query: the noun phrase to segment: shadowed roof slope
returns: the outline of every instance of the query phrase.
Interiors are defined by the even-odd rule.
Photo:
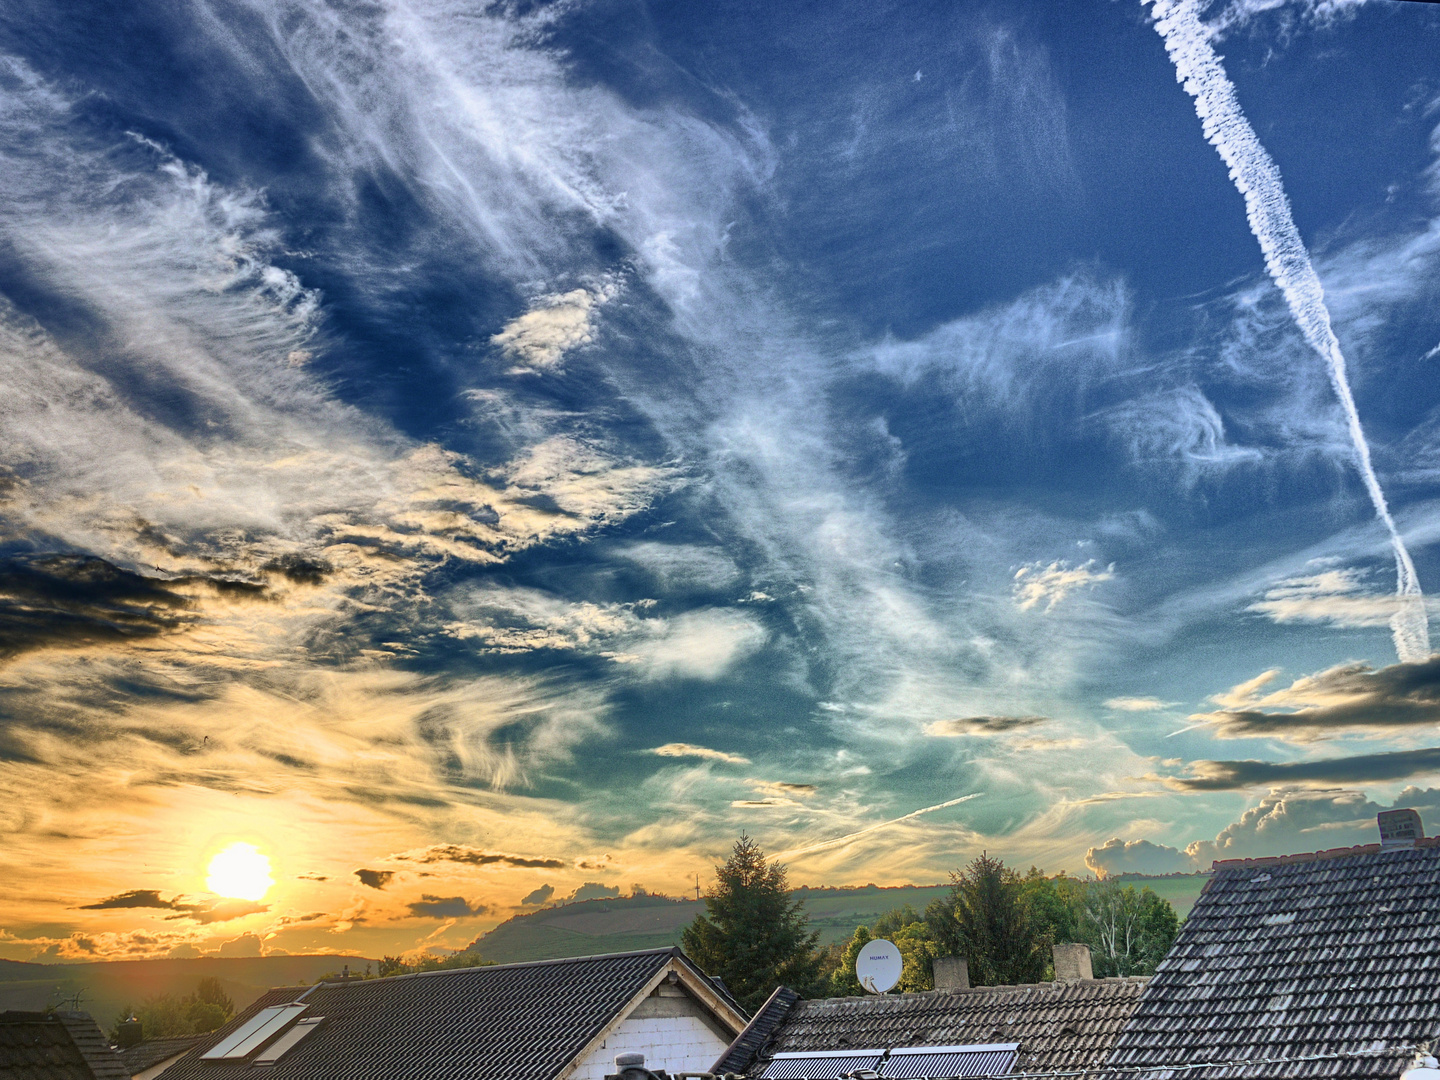
[[[781,1052],[1008,1043],[1020,1043],[1014,1071],[1083,1068],[1100,1064],[1138,1001],[1146,980],[1133,978],[944,990],[910,994],[796,1001],[752,1057],[742,1060],[738,1052],[746,1037],[742,1036],[723,1061],[737,1070],[757,1075],[774,1055]],[[757,1028],[767,1021],[768,1003],[751,1024]]]
[[[132,1076],[151,1068],[181,1053],[200,1042],[206,1036],[188,1035],[186,1036],[146,1039],[136,1045],[117,1051],[126,1073]]]
[[[1440,848],[1425,840],[1415,849],[1384,852],[1368,849],[1216,865],[1215,876],[1196,904],[1115,1047],[1106,1065],[1147,1066],[1384,1051],[1378,1054],[1303,1063],[1208,1069],[1188,1074],[1208,1080],[1232,1078],[1398,1077],[1414,1055],[1403,1047],[1440,1036]],[[1171,1075],[1161,1068],[1143,1078]]]
[[[272,1080],[549,1080],[561,1073],[626,1006],[677,962],[722,1000],[710,981],[675,948],[630,953],[445,971],[272,990],[166,1072],[166,1080],[238,1080],[242,1077]],[[263,1008],[300,1000],[306,1008],[301,1018],[324,1017],[324,1022],[272,1065],[201,1060],[201,1056]]]
[[[130,1076],[90,1015],[78,1012],[43,1013],[10,1011],[0,1013],[0,1080],[129,1080]]]

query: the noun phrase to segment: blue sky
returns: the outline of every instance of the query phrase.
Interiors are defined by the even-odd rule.
[[[1414,804],[1440,829],[1440,667],[1423,643],[1427,598],[1397,596],[1397,563],[1327,365],[1300,323],[1329,317],[1378,485],[1421,589],[1440,590],[1440,316],[1440,10],[1426,4],[1240,1],[1154,11],[1137,3],[735,4],[187,2],[0,7],[0,149],[9,192],[0,214],[0,832],[0,954],[22,958],[456,947],[538,898],[642,886],[678,894],[745,829],[809,884],[933,882],[983,850],[1055,872],[1190,871],[1217,859],[1369,841],[1377,808]],[[1214,49],[1239,111],[1211,144],[1176,68]],[[274,885],[256,902],[207,892],[206,861],[237,841],[269,858]],[[1276,173],[1226,169],[1248,129]]]

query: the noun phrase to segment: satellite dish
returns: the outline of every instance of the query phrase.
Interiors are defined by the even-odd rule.
[[[865,944],[856,957],[856,976],[861,985],[870,993],[882,994],[894,987],[899,980],[903,969],[903,959],[896,945],[884,939],[874,939]]]

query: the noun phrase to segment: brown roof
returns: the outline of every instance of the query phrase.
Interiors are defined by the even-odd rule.
[[[935,991],[908,994],[797,1001],[777,1024],[756,1055],[741,1067],[757,1076],[772,1056],[780,1052],[1019,1043],[1014,1072],[1092,1067],[1102,1061],[1136,1005],[1147,980],[1140,978],[1107,979]],[[756,1020],[765,1020],[765,1009]]]

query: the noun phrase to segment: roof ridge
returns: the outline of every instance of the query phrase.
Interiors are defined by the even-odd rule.
[[[1376,842],[1360,845],[1275,856],[1265,856],[1239,859],[1215,860],[1212,864],[1212,871],[1233,870],[1254,867],[1285,865],[1356,856],[1386,853],[1381,844]],[[1394,848],[1390,851],[1401,851],[1417,849],[1434,849],[1440,846],[1440,836],[1415,839],[1414,848]]]
[[[542,960],[513,962],[505,964],[489,964],[463,968],[443,969],[382,977],[388,981],[454,975],[478,971],[496,971],[527,967],[538,967],[572,963],[654,955],[683,956],[683,952],[678,945],[641,950],[634,950],[582,956],[553,958]],[[323,985],[334,986],[357,984],[378,981],[374,979],[352,978],[348,980],[323,981]]]

